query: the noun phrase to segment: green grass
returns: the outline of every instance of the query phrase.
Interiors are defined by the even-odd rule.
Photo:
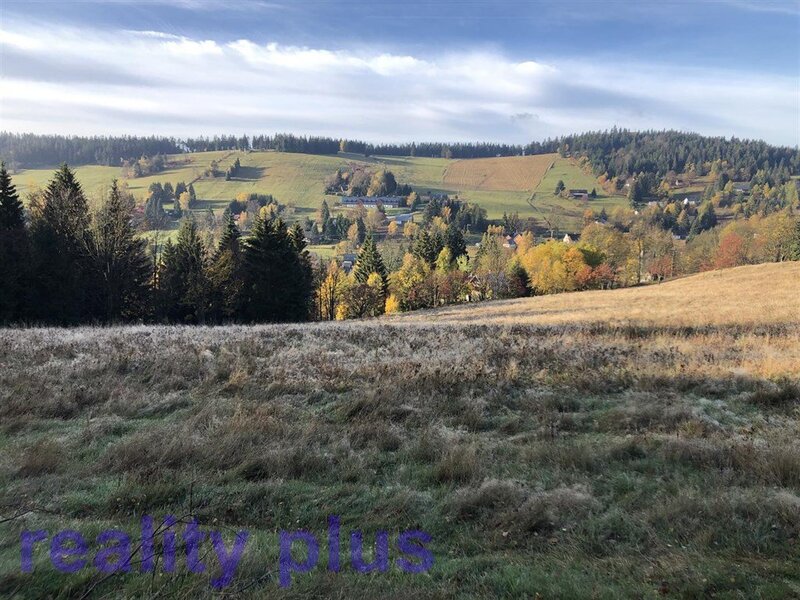
[[[609,211],[616,206],[628,206],[627,198],[620,196],[607,196],[599,185],[594,177],[586,173],[571,159],[556,157],[553,168],[548,170],[535,190],[536,194],[536,205],[549,217],[552,212],[558,215],[562,224],[562,229],[569,231],[580,231],[584,212],[588,207],[598,213],[604,208]],[[558,196],[553,193],[559,180],[563,181],[567,189],[586,189],[590,192],[594,188],[599,196],[595,199],[584,202]]]
[[[454,189],[443,181],[445,169],[454,161],[440,158],[404,157],[369,157],[353,154],[325,156],[272,152],[211,152],[175,156],[173,160],[185,162],[156,175],[127,180],[127,185],[137,198],[143,199],[152,182],[195,182],[194,186],[200,201],[199,211],[209,208],[220,212],[240,193],[273,194],[282,204],[293,204],[296,208],[293,219],[313,215],[324,197],[333,205],[338,199],[334,196],[325,196],[324,182],[336,169],[355,162],[377,168],[384,166],[393,171],[400,182],[410,184],[421,193],[446,193],[477,204],[486,209],[490,219],[499,219],[503,213],[519,212],[520,216],[541,218],[541,214],[531,210],[527,200],[531,193],[526,191]],[[549,213],[554,206],[562,217],[562,228],[569,231],[579,230],[584,207],[581,203],[556,197],[552,193],[558,179],[563,179],[567,187],[598,187],[594,181],[569,160],[557,158],[553,169],[548,170],[537,189],[537,206]],[[111,179],[121,177],[121,169],[115,167],[81,166],[76,169],[78,178],[90,196],[97,196],[110,185]],[[25,170],[12,177],[22,193],[35,186],[43,187],[52,176],[54,169]],[[222,177],[211,179],[199,178],[212,160],[217,160],[224,170],[237,156],[243,167],[240,176],[228,182]],[[600,198],[587,204],[599,212],[600,208],[626,203],[622,197]]]
[[[23,529],[76,530],[91,540],[103,528],[120,528],[136,539],[140,515],[192,515],[204,530],[222,530],[227,545],[240,528],[252,533],[228,594],[235,597],[614,598],[784,598],[798,595],[797,541],[800,536],[800,453],[796,445],[798,323],[729,326],[706,322],[694,311],[694,327],[653,326],[632,319],[618,301],[620,324],[477,324],[441,324],[434,318],[413,323],[379,320],[327,324],[219,327],[147,327],[8,330],[0,353],[0,504],[3,517],[26,513],[0,524],[0,597],[213,597],[209,582],[217,562],[208,544],[202,547],[209,571],[188,576],[181,548],[176,573],[153,577],[136,572],[104,579],[90,566],[73,575],[60,574],[50,565],[45,544],[37,547],[34,574],[20,573],[20,534]],[[425,575],[406,575],[393,565],[387,573],[355,574],[344,537],[341,573],[326,573],[326,517],[339,514],[344,532],[362,529],[370,546],[376,531],[424,530],[431,535],[435,566]],[[278,531],[312,530],[321,540],[320,565],[308,574],[295,574],[289,590],[278,587]]]

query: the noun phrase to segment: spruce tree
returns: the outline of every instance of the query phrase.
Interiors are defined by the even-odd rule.
[[[195,224],[189,220],[184,220],[179,231],[176,245],[168,244],[163,252],[159,284],[163,314],[170,321],[181,323],[193,323],[204,322],[208,311],[209,292],[205,271],[205,252]]]
[[[441,248],[437,248],[437,244],[427,229],[422,229],[414,242],[412,249],[412,253],[432,267],[435,263],[436,259]]]
[[[25,316],[27,288],[26,279],[28,265],[28,238],[24,223],[23,206],[19,199],[16,189],[11,180],[4,163],[0,162],[0,324],[21,321]]]
[[[447,231],[445,245],[449,248],[453,262],[456,261],[459,257],[467,254],[466,243],[461,230],[452,222]]]
[[[105,322],[136,319],[146,316],[148,307],[150,268],[149,260],[145,250],[146,244],[144,240],[137,238],[131,219],[134,203],[133,198],[119,189],[118,183],[114,179],[108,198],[97,215],[92,231],[91,251],[95,275],[93,279],[97,282],[98,306]]]
[[[227,210],[221,239],[209,266],[208,275],[212,295],[211,302],[211,309],[212,317],[216,322],[232,320],[236,318],[240,309],[242,285],[242,256],[240,239],[241,234],[231,213]]]
[[[8,173],[4,162],[0,162],[0,230],[7,231],[15,230],[24,226],[24,216],[22,203]]]
[[[382,257],[372,237],[368,236],[364,242],[356,262],[353,273],[356,280],[362,284],[366,284],[371,274],[376,273],[380,276],[383,283],[382,287],[384,295],[388,289],[388,273],[383,261]]]
[[[298,321],[308,319],[312,288],[310,270],[303,260],[283,221],[279,219],[275,220],[257,218],[250,237],[245,240],[243,252],[244,285],[243,294],[244,309],[243,314],[246,320],[254,322]]]
[[[89,226],[90,222],[86,199],[73,171],[65,163],[56,173],[44,192],[42,209],[33,221],[31,230],[33,283],[31,304],[32,316],[36,321],[70,324],[89,321],[97,316],[97,306],[91,302],[96,298],[89,250],[90,238]]]

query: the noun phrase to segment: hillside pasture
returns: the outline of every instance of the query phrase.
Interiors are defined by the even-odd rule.
[[[490,219],[498,219],[505,213],[518,212],[522,218],[532,216],[541,222],[544,214],[558,213],[561,231],[579,231],[585,204],[552,195],[557,179],[563,179],[568,187],[593,187],[592,178],[584,173],[572,162],[552,154],[529,156],[455,160],[439,158],[378,156],[374,157],[344,153],[328,156],[262,151],[243,152],[219,151],[170,156],[173,166],[162,172],[150,176],[123,180],[140,203],[144,201],[149,186],[155,182],[176,184],[180,181],[193,184],[200,202],[197,210],[221,211],[241,193],[272,194],[281,204],[294,204],[295,210],[290,219],[310,215],[318,209],[323,197],[334,208],[339,197],[325,194],[325,180],[338,169],[353,164],[376,170],[385,167],[394,173],[398,182],[409,184],[421,194],[434,193],[447,194],[479,205],[486,210]],[[78,166],[75,173],[88,195],[95,198],[100,197],[114,178],[122,179],[122,168],[101,166]],[[23,194],[32,188],[45,186],[53,174],[54,169],[25,170],[11,177]],[[208,178],[203,175],[213,159],[223,172],[237,157],[242,165],[240,174],[227,182],[224,176]],[[622,197],[602,198],[587,203],[599,212],[601,206],[609,207],[626,202]],[[536,191],[536,210],[531,209],[528,200],[532,191]]]
[[[22,531],[75,529],[92,542],[101,529],[122,529],[138,543],[140,516],[196,518],[202,530],[221,530],[228,548],[239,529],[251,533],[240,563],[223,596],[242,598],[732,598],[780,599],[798,596],[797,544],[800,539],[800,450],[797,440],[800,393],[800,317],[789,293],[800,264],[786,264],[728,270],[647,288],[536,298],[527,307],[512,301],[467,307],[463,319],[433,310],[402,318],[314,324],[211,327],[125,327],[3,330],[0,347],[0,597],[221,597],[208,584],[220,571],[210,542],[200,544],[206,572],[189,575],[182,547],[173,573],[142,574],[137,567],[109,578],[90,566],[66,575],[51,566],[48,542],[34,545],[31,575],[19,569]],[[278,531],[309,530],[321,540],[318,565],[307,573],[295,573],[288,588],[278,587]],[[387,572],[357,573],[349,560],[347,534],[361,529],[370,556],[377,530],[390,532],[392,562]],[[396,567],[396,534],[411,528],[430,533],[434,564],[426,574],[411,575]],[[326,522],[331,513],[342,519],[342,563],[338,574],[327,571]],[[654,319],[633,303],[655,303],[659,319]],[[541,302],[550,303],[551,316],[535,313]],[[135,544],[132,560],[138,566],[142,551]]]
[[[443,182],[447,188],[486,191],[506,191],[529,192],[536,188],[556,158],[558,154],[544,154],[540,155],[473,159],[465,160],[456,160],[449,163],[443,175]]]

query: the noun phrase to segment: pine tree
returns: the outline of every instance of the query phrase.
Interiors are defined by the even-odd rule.
[[[0,162],[0,324],[23,320],[26,304],[25,299],[27,292],[26,280],[28,264],[28,238],[24,223],[23,206],[19,199],[16,189],[11,180],[4,163]]]
[[[119,189],[118,183],[114,179],[108,198],[98,214],[92,230],[91,256],[97,284],[98,306],[102,311],[103,319],[106,323],[139,318],[147,315],[150,272],[150,264],[145,250],[146,242],[136,237],[136,232],[130,221],[134,204],[133,198]]]
[[[362,284],[366,284],[369,277],[372,273],[377,273],[383,282],[383,290],[384,296],[388,288],[388,273],[383,261],[382,257],[372,237],[368,236],[365,240],[358,257],[353,271],[356,281]]]

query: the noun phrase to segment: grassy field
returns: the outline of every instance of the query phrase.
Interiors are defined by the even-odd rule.
[[[90,541],[90,559],[98,547],[93,538],[102,528],[122,528],[136,540],[141,515],[195,517],[203,529],[220,530],[229,549],[235,532],[246,528],[251,535],[226,595],[240,597],[333,598],[784,598],[800,596],[797,562],[800,533],[800,308],[796,294],[800,263],[737,268],[643,288],[492,303],[358,322],[246,327],[150,327],[2,330],[0,338],[0,597],[212,597],[209,581],[218,574],[217,559],[207,540],[200,548],[207,572],[187,575],[182,542],[174,574],[140,574],[138,549],[130,573],[104,577],[90,565],[68,576],[53,569],[44,542],[34,547],[32,575],[20,571],[21,531],[77,529]],[[405,574],[393,563],[387,573],[356,574],[349,563],[346,533],[359,528],[369,549],[378,530],[389,531],[391,561],[398,556],[394,541],[399,531],[421,528],[432,536],[433,567],[424,574]],[[291,588],[278,587],[278,530],[308,529],[321,540],[318,566],[306,574],[294,573]],[[327,572],[326,517],[332,513],[342,518],[342,571]],[[296,561],[305,558],[298,543]]]
[[[493,325],[555,325],[603,323],[624,326],[632,324],[651,327],[692,327],[700,325],[749,326],[800,321],[800,262],[770,263],[707,272],[658,284],[620,289],[613,292],[591,291],[516,299],[488,304],[455,305],[433,310],[413,312],[390,318],[403,321],[461,324],[477,321]]]
[[[527,201],[533,188],[537,189],[538,205],[548,212],[554,205],[563,217],[563,228],[572,231],[579,229],[583,208],[579,203],[552,196],[557,179],[563,179],[568,187],[593,187],[585,181],[592,179],[569,161],[550,155],[461,160],[412,157],[366,157],[354,154],[325,156],[271,152],[210,152],[173,156],[176,166],[156,175],[126,180],[129,188],[141,201],[152,182],[193,182],[203,211],[208,208],[220,211],[241,192],[273,194],[282,204],[295,204],[294,217],[312,215],[325,197],[333,205],[338,198],[324,194],[324,181],[337,169],[353,162],[377,168],[385,167],[393,171],[400,182],[409,184],[423,194],[428,192],[447,193],[478,204],[487,210],[490,219],[500,218],[504,212],[519,212],[521,216],[542,216],[530,208]],[[81,166],[76,169],[78,178],[91,196],[99,196],[115,177],[121,177],[121,169],[115,167]],[[22,193],[34,187],[43,187],[52,176],[53,169],[23,170],[12,178]],[[243,167],[239,176],[227,182],[223,177],[209,179],[200,177],[212,160],[217,160],[224,170],[238,156]],[[602,198],[590,203],[596,207],[613,205],[620,200]],[[555,159],[555,169],[547,169]]]
[[[557,154],[545,154],[541,155],[493,158],[466,160],[456,160],[449,164],[445,171],[443,178],[444,183],[451,188],[488,191],[497,191],[502,190],[528,192],[536,188],[555,160]]]

